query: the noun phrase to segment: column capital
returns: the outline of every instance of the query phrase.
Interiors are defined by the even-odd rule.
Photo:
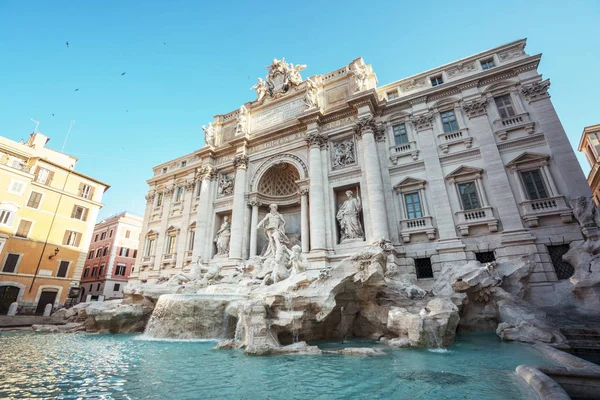
[[[155,197],[156,193],[156,191],[152,189],[145,195],[146,202],[148,203],[152,203]]]
[[[549,98],[548,90],[550,85],[549,79],[532,83],[521,86],[521,93],[525,96],[529,103],[542,99]]]
[[[173,185],[166,186],[163,192],[165,197],[169,197],[173,194],[174,190],[175,189]]]
[[[247,155],[243,154],[239,154],[234,157],[233,161],[233,165],[236,170],[241,168],[246,170],[248,162],[249,159]]]
[[[313,132],[315,133],[308,134],[305,138],[305,140],[310,148],[317,147],[323,147],[325,146],[327,142],[327,138],[325,135],[318,132]]]
[[[184,186],[186,190],[192,190],[194,187],[196,183],[193,179],[186,181]]]
[[[300,196],[307,196],[309,193],[309,188],[307,187],[303,187],[299,189]]]
[[[472,100],[466,102],[462,102],[462,108],[469,118],[470,119],[487,114],[488,98],[480,98]]]
[[[411,115],[409,120],[413,125],[417,131],[425,130],[433,128],[433,118],[434,112],[430,111],[423,114],[417,115]]]
[[[258,207],[262,205],[264,203],[258,199],[250,199],[247,204],[251,207]]]
[[[209,165],[204,165],[200,167],[199,167],[196,173],[196,177],[200,180],[212,180],[216,179],[217,173],[216,169],[213,167]]]
[[[377,123],[375,117],[371,116],[365,116],[358,120],[354,129],[355,134],[360,137],[365,133],[372,132],[376,138],[379,142],[382,136],[384,136],[385,130],[384,124]]]

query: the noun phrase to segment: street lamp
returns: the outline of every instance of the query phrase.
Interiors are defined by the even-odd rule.
[[[59,248],[57,248],[54,250],[54,254],[49,256],[48,258],[51,259],[55,257],[59,252],[60,251]]]

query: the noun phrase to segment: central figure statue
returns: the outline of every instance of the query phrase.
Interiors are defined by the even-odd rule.
[[[269,205],[270,211],[257,226],[257,229],[264,226],[264,233],[268,241],[267,249],[266,250],[262,257],[274,257],[279,249],[289,243],[289,240],[285,232],[285,221],[282,215],[277,211],[279,207],[275,204]]]

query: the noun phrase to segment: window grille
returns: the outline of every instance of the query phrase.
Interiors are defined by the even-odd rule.
[[[489,263],[495,261],[495,255],[493,251],[490,251],[486,252],[479,252],[475,253],[477,261],[478,261],[483,264]]]
[[[560,245],[548,246],[547,247],[556,275],[559,280],[569,279],[574,273],[574,268],[568,263],[562,259],[563,255],[568,252],[569,248],[569,244],[564,244]]]
[[[433,272],[430,258],[419,258],[414,260],[415,264],[417,279],[433,278]]]

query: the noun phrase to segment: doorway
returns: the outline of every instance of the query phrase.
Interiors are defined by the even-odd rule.
[[[55,290],[52,291],[48,290],[43,290],[40,296],[36,310],[36,314],[43,314],[45,309],[46,305],[50,303],[50,304],[54,305],[55,299],[56,301],[57,291]]]
[[[19,292],[19,288],[15,286],[0,286],[0,315],[5,315],[8,313],[10,305],[17,300]]]

